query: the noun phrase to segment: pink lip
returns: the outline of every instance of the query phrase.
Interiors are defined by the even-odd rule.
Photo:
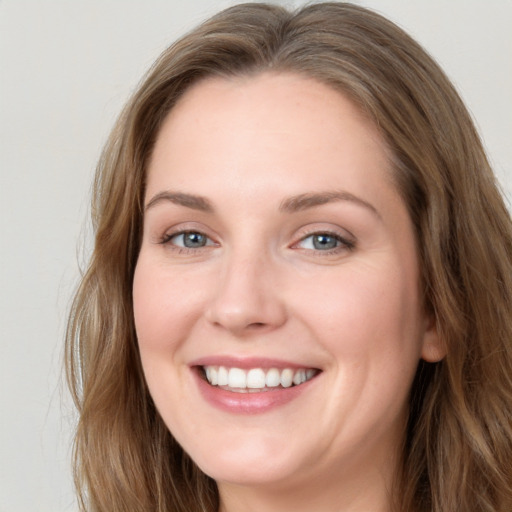
[[[287,388],[276,388],[268,391],[240,393],[234,392],[211,385],[204,379],[199,368],[203,366],[218,366],[235,367],[243,369],[252,368],[303,368],[307,366],[266,358],[257,358],[243,359],[230,357],[216,356],[195,360],[191,365],[192,372],[200,392],[204,399],[211,405],[223,411],[234,414],[258,414],[266,412],[286,404],[308,391],[311,385],[316,381],[316,377],[300,385]]]
[[[258,357],[238,357],[217,355],[215,356],[209,356],[197,359],[190,363],[190,367],[199,366],[217,366],[234,367],[242,369],[259,368],[265,369],[274,368],[289,368],[293,369],[308,368],[311,366],[277,359]]]

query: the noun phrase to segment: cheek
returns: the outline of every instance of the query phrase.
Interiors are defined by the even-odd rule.
[[[321,337],[329,346],[330,351],[341,353],[355,362],[365,358],[402,357],[407,353],[412,357],[418,356],[421,327],[421,318],[415,272],[405,272],[395,265],[363,265],[351,266],[350,271],[340,270],[338,276],[326,275],[324,279],[317,279],[311,282],[311,286],[307,295],[301,294],[308,299],[303,301],[303,308],[310,324],[315,326],[317,331],[324,333]]]
[[[165,264],[154,260],[142,251],[134,273],[133,294],[134,319],[143,371],[153,399],[167,424],[172,425],[173,411],[182,410],[187,401],[180,383],[184,367],[180,350],[195,319],[192,312],[198,309],[191,306],[197,298],[196,288],[177,272],[171,274]],[[184,293],[184,290],[192,290],[191,294]]]
[[[194,306],[201,300],[200,291],[194,282],[176,272],[172,274],[161,264],[155,264],[141,252],[134,275],[133,292],[134,320],[142,357],[148,351],[165,351],[180,344],[187,325],[194,321],[194,312],[198,309]]]
[[[388,428],[403,420],[404,408],[421,353],[422,330],[418,291],[413,274],[403,273],[401,269],[365,265],[358,268],[352,267],[350,272],[340,274],[339,279],[316,280],[311,292],[306,320],[311,330],[315,328],[316,338],[329,353],[333,367],[331,389],[339,390],[331,398],[332,409],[338,411],[338,416],[345,419],[333,423],[335,429],[341,430],[346,427],[356,438],[363,425],[377,436]]]

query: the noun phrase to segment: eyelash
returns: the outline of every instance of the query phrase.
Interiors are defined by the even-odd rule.
[[[162,245],[167,245],[171,247],[175,251],[179,254],[196,254],[202,249],[217,245],[210,237],[204,233],[198,230],[188,229],[165,234],[158,242]],[[184,236],[190,234],[195,234],[203,236],[208,240],[206,244],[197,248],[180,246],[172,243],[172,239],[174,239],[180,236]],[[209,242],[214,242],[212,243],[207,243]]]
[[[334,231],[323,230],[319,230],[308,233],[301,237],[298,242],[294,243],[292,247],[297,247],[302,243],[311,238],[323,236],[335,239],[338,244],[336,247],[324,250],[312,248],[302,249],[315,255],[322,256],[336,255],[345,251],[352,251],[356,248],[355,239],[349,239]]]
[[[334,231],[327,231],[318,230],[306,234],[290,247],[300,249],[318,256],[324,256],[335,255],[345,251],[353,251],[356,246],[355,241],[347,238]],[[189,229],[166,234],[159,240],[158,244],[171,246],[173,250],[180,254],[196,254],[203,249],[217,245],[209,236],[198,230],[191,230]],[[298,246],[311,238],[321,236],[332,238],[336,241],[338,245],[330,249],[323,250],[316,248],[302,248]],[[180,236],[184,236],[189,234],[195,234],[206,237],[207,241],[205,245],[194,248],[190,247],[179,246],[170,242],[174,239]]]

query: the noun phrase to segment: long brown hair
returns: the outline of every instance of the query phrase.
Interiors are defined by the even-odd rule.
[[[82,510],[107,512],[147,511],[215,512],[218,507],[217,485],[200,471],[177,444],[157,413],[146,387],[139,358],[132,311],[132,280],[140,243],[145,171],[161,122],[182,94],[194,83],[209,76],[251,75],[264,71],[287,72],[315,78],[348,96],[377,126],[391,150],[397,187],[406,203],[416,230],[421,265],[425,307],[432,313],[448,355],[437,364],[420,363],[411,394],[410,417],[395,494],[395,510],[412,512],[471,511],[512,511],[512,224],[470,116],[444,73],[417,43],[390,21],[366,9],[342,2],[310,5],[296,12],[265,4],[244,4],[222,11],[162,53],[122,113],[103,152],[94,182],[92,216],[96,239],[93,253],[75,298],[68,323],[66,354],[68,378],[80,415],[75,442],[75,474]]]

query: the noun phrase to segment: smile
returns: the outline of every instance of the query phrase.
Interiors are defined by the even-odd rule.
[[[235,367],[210,365],[202,367],[204,377],[210,385],[234,392],[243,393],[270,391],[281,388],[288,388],[294,386],[298,386],[310,380],[318,374],[318,370],[311,368],[300,368],[296,369],[288,368],[267,368],[269,369],[257,368],[243,369]]]
[[[302,396],[311,396],[311,390],[319,388],[315,384],[323,372],[322,369],[305,366],[292,362],[261,357],[239,358],[228,355],[216,355],[197,359],[191,362],[190,367],[201,395],[207,402],[218,410],[232,414],[257,414],[266,413],[280,408]]]

